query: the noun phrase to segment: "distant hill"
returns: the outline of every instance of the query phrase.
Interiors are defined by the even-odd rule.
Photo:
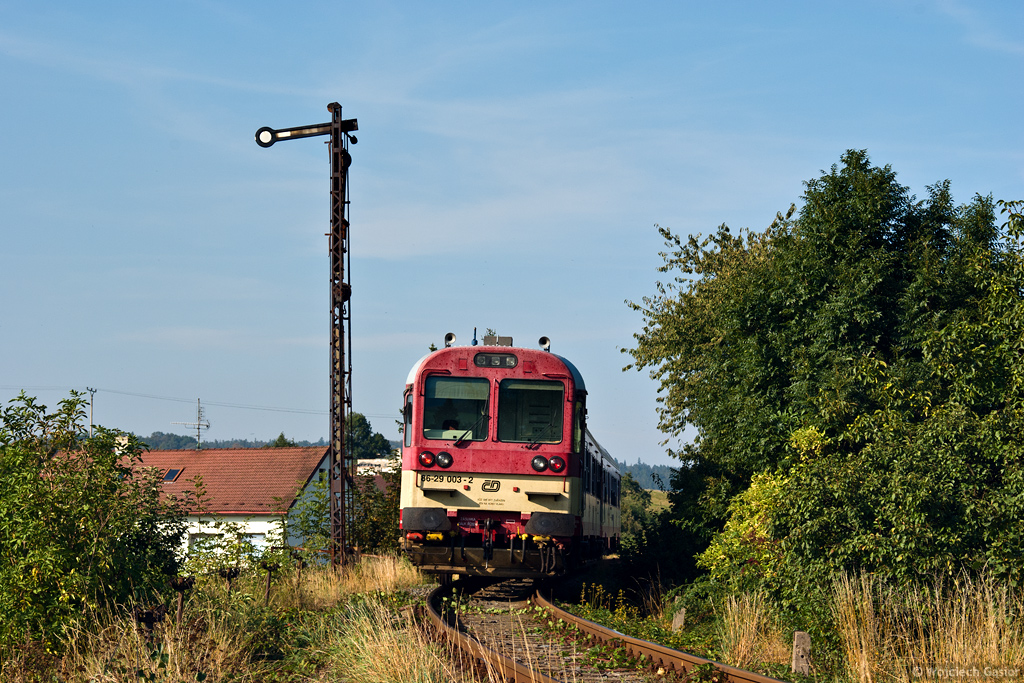
[[[670,490],[672,473],[675,468],[667,465],[650,465],[640,461],[629,466],[618,463],[620,472],[630,474],[639,484],[643,489],[660,490]]]
[[[152,450],[194,449],[196,445],[196,437],[159,432],[155,432],[147,437],[140,437],[141,441],[149,445]],[[208,441],[204,439],[201,446],[205,449],[234,448],[261,448],[267,445],[271,441],[240,439],[216,440]],[[327,446],[326,440],[322,438],[316,442],[305,440],[296,440],[294,445],[303,447],[314,446]]]
[[[154,432],[148,437],[139,437],[141,441],[145,443],[153,450],[172,450],[196,448],[196,438],[185,436],[160,432]]]

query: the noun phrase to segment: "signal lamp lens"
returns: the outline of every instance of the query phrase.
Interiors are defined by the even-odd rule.
[[[566,466],[566,461],[562,457],[558,456],[553,456],[549,462],[550,469],[554,472],[558,473],[563,471]]]
[[[435,462],[435,457],[433,453],[428,451],[425,451],[420,453],[418,458],[421,465],[425,467],[430,467],[434,466]]]
[[[436,464],[443,468],[449,468],[453,463],[453,457],[450,453],[442,451],[436,455]]]
[[[533,458],[531,464],[534,470],[538,472],[544,472],[548,467],[548,460],[544,456],[538,455]]]

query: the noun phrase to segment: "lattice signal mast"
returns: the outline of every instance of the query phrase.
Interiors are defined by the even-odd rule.
[[[329,151],[331,172],[329,253],[330,253],[330,441],[329,449],[330,475],[331,563],[336,566],[346,563],[347,540],[351,537],[351,521],[345,511],[352,509],[352,486],[356,470],[356,461],[347,452],[345,436],[346,417],[351,408],[351,351],[350,300],[351,289],[348,273],[350,264],[347,175],[351,159],[347,144],[357,144],[357,138],[350,134],[359,129],[357,119],[342,119],[342,107],[336,102],[326,106],[333,116],[330,122],[284,129],[260,128],[256,133],[256,143],[263,147],[269,147],[277,141],[324,135],[329,135]]]
[[[171,424],[183,425],[192,428],[196,430],[197,445],[195,450],[201,450],[201,429],[210,429],[210,422],[205,419],[205,414],[201,404],[201,399],[197,399],[197,416],[195,422],[172,422]]]

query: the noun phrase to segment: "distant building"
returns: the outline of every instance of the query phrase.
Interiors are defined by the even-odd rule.
[[[395,471],[395,461],[390,458],[369,458],[365,459],[361,459],[357,461],[357,475],[366,475],[370,474],[379,475],[383,473]]]
[[[212,523],[217,519],[239,523],[251,543],[258,548],[264,547],[270,534],[278,531],[282,515],[289,514],[305,493],[309,484],[328,471],[327,446],[251,449],[155,450],[142,453],[140,466],[156,468],[161,473],[163,491],[182,499],[188,491],[194,491],[196,477],[201,475],[205,493],[205,512],[193,511],[188,515],[187,547],[191,547],[199,537],[221,533]],[[294,544],[299,539],[289,539]]]

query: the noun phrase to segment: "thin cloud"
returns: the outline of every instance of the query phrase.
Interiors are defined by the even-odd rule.
[[[989,21],[973,8],[968,7],[955,0],[938,0],[936,4],[938,11],[954,20],[964,29],[966,41],[970,44],[989,50],[1014,55],[1024,55],[1024,42],[1014,40],[1004,35]]]
[[[94,80],[119,84],[139,89],[152,90],[155,84],[170,82],[186,82],[255,93],[309,97],[310,92],[292,87],[280,86],[269,83],[259,83],[199,74],[181,69],[154,65],[117,55],[97,55],[97,47],[28,39],[5,32],[0,32],[0,52],[13,59],[44,67],[88,77]]]
[[[186,350],[226,350],[233,353],[257,350],[272,350],[282,348],[321,348],[325,346],[323,335],[293,336],[273,336],[247,329],[182,326],[165,326],[141,329],[115,336],[114,341],[158,348]]]

